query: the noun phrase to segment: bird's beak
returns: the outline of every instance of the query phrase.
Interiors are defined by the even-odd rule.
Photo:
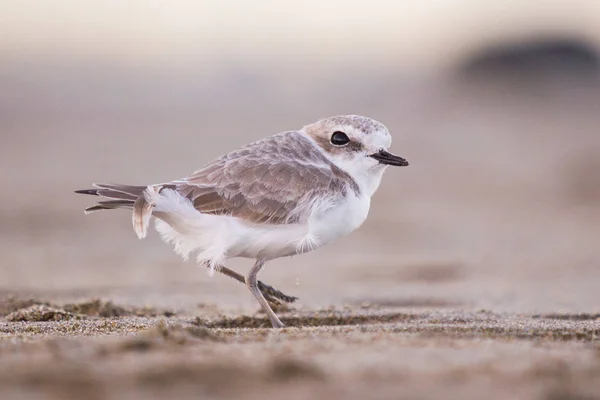
[[[379,161],[380,164],[383,164],[395,166],[408,166],[409,164],[407,160],[399,156],[390,153],[382,149],[377,152],[369,155],[371,157]]]

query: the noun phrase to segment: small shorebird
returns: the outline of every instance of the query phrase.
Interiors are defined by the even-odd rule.
[[[146,237],[151,217],[156,219],[155,227],[165,242],[174,243],[175,251],[185,259],[192,253],[196,254],[197,262],[245,283],[260,304],[274,327],[284,327],[266,300],[290,302],[296,300],[257,280],[258,274],[268,260],[308,252],[350,233],[359,227],[367,217],[372,196],[377,189],[387,166],[408,166],[406,159],[387,152],[392,138],[384,125],[367,117],[348,115],[322,119],[299,130],[280,133],[250,144],[222,156],[185,178],[164,183],[141,186],[114,184],[94,184],[94,189],[79,190],[75,192],[109,198],[86,209],[86,213],[109,209],[131,209],[134,231],[140,239]],[[255,262],[246,278],[222,265],[225,260],[234,257],[252,258]]]

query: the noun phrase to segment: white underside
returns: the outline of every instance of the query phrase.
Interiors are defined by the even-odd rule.
[[[351,193],[334,203],[329,202],[325,207],[316,207],[306,223],[286,224],[261,224],[249,223],[233,216],[204,214],[196,210],[188,199],[171,190],[163,190],[160,194],[156,194],[150,199],[154,206],[153,214],[156,218],[156,228],[163,240],[175,244],[175,251],[185,259],[194,253],[198,262],[208,264],[213,270],[227,258],[240,257],[266,260],[299,254],[313,250],[353,231],[359,227],[367,217],[370,204],[370,196],[362,196],[358,197]]]

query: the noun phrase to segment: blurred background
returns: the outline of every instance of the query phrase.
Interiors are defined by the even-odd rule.
[[[200,302],[256,311],[255,301],[242,285],[181,260],[154,234],[140,242],[132,232],[129,213],[118,211],[84,216],[83,209],[95,200],[72,193],[95,182],[146,184],[181,178],[216,157],[253,140],[337,114],[362,114],[383,122],[393,134],[393,151],[410,160],[410,167],[389,170],[373,200],[369,220],[354,234],[306,256],[272,261],[260,278],[287,293],[300,296],[300,307],[371,303],[415,307],[450,307],[517,312],[598,312],[600,267],[600,2],[585,0],[529,0],[494,2],[471,0],[421,1],[228,1],[26,1],[0,0],[0,292],[23,293],[62,299],[100,297],[122,302],[192,309]],[[230,267],[247,272],[249,260],[232,260]]]

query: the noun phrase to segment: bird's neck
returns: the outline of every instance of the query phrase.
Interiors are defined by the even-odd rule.
[[[383,174],[387,167],[383,166],[376,166],[371,169],[358,169],[354,171],[348,171],[355,180],[359,186],[361,190],[361,194],[364,196],[372,197],[380,185]]]

